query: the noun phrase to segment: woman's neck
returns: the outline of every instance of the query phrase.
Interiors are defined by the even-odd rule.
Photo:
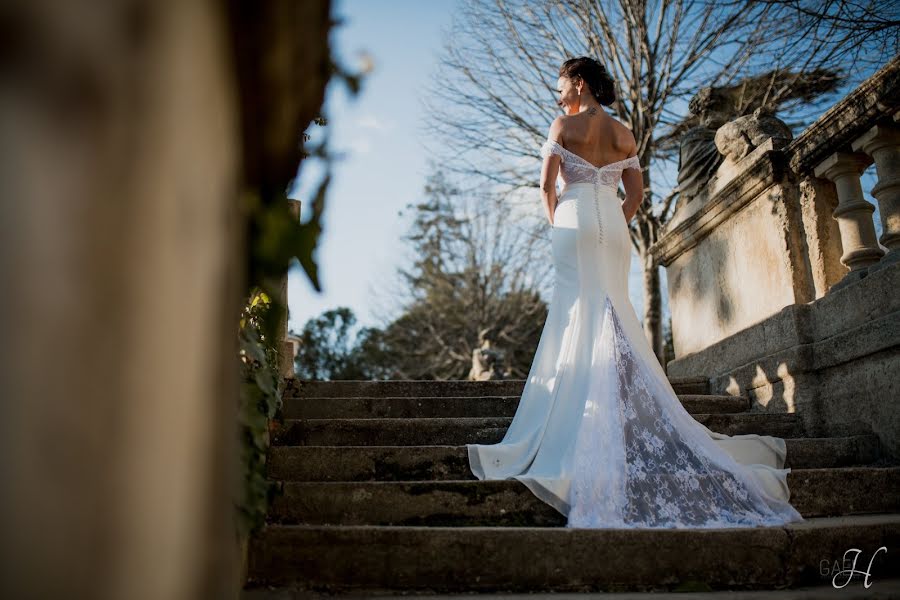
[[[584,104],[580,106],[578,111],[574,114],[581,114],[586,113],[592,116],[597,115],[603,113],[603,112],[599,104],[593,103],[589,104]]]

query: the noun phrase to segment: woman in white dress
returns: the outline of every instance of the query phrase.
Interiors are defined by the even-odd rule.
[[[789,501],[784,440],[768,436],[717,434],[692,418],[682,406],[646,339],[627,292],[631,245],[627,223],[635,214],[643,196],[643,182],[633,134],[600,108],[615,101],[614,83],[601,63],[583,56],[566,61],[559,70],[559,104],[566,114],[553,121],[542,154],[541,187],[544,207],[551,226],[555,284],[548,315],[516,414],[501,443],[467,445],[471,471],[480,479],[516,479],[568,518],[567,527],[616,528],[736,527],[780,525],[803,519]],[[624,203],[619,202],[616,189],[621,180],[627,193]],[[565,185],[557,198],[557,174]]]

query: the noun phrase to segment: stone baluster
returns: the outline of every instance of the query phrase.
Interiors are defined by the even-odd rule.
[[[838,221],[843,251],[841,262],[851,270],[843,279],[831,288],[833,290],[860,279],[866,275],[868,267],[880,260],[885,253],[878,245],[872,215],[875,209],[873,205],[865,200],[860,181],[860,175],[871,162],[870,157],[862,153],[836,152],[820,163],[814,170],[815,176],[833,181],[837,190],[838,204],[833,213],[833,217]]]
[[[882,235],[878,241],[890,251],[877,265],[870,266],[870,271],[876,270],[894,262],[900,260],[900,200],[900,128],[889,124],[877,124],[851,144],[854,150],[861,150],[873,158],[875,162],[878,180],[871,193],[878,201],[882,226]]]

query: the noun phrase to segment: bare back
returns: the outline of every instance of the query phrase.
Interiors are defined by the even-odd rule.
[[[634,138],[630,130],[603,111],[596,111],[593,115],[587,111],[563,117],[561,138],[563,145],[570,151],[580,156],[595,166],[601,166],[623,160],[633,154],[636,149]]]
[[[567,162],[570,175],[563,175],[565,184],[584,178],[577,174],[581,162],[581,171],[587,170],[586,176],[590,179],[595,173],[590,170],[604,171],[609,164],[620,163],[631,166],[618,170],[625,193],[623,210],[628,222],[634,216],[643,201],[644,191],[644,174],[637,157],[637,143],[631,130],[601,110],[591,108],[576,114],[558,116],[551,124],[547,142],[541,149],[541,154],[544,158],[541,171],[540,184],[544,206],[551,224],[556,203],[556,180],[560,172],[562,156],[567,152],[579,159]]]

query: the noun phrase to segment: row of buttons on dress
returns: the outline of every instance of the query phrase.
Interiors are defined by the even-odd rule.
[[[602,201],[600,195],[600,183],[595,181],[593,186],[594,192],[594,208],[597,219],[598,229],[598,244],[602,246],[604,235],[600,210],[600,202]]]

